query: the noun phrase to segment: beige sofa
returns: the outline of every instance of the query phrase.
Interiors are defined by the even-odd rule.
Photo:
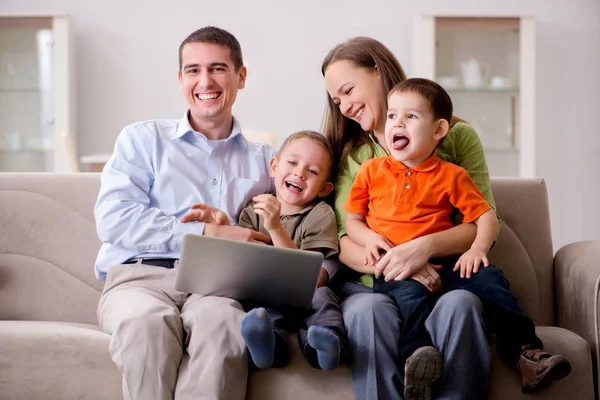
[[[0,399],[121,399],[120,374],[108,355],[109,336],[97,327],[96,308],[102,286],[94,277],[93,264],[100,243],[96,235],[92,208],[99,188],[99,174],[0,174]],[[573,371],[569,377],[543,392],[535,395],[521,395],[519,376],[495,358],[490,399],[570,399],[584,400],[594,398],[592,359],[588,343],[574,331],[591,341],[596,349],[592,310],[597,295],[590,290],[600,275],[600,267],[595,263],[592,269],[584,270],[586,254],[578,248],[567,248],[553,261],[546,187],[542,180],[493,179],[493,189],[504,224],[501,235],[492,255],[493,262],[504,269],[525,310],[539,326],[538,332],[549,351],[566,355],[572,361]],[[345,366],[331,372],[318,371],[309,367],[296,350],[292,364],[286,368],[251,372],[247,399],[353,399],[348,370]],[[596,246],[594,255],[600,256],[600,248]]]

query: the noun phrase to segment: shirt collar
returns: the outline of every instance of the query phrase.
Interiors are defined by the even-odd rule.
[[[289,216],[301,215],[306,213],[311,210],[319,203],[324,200],[316,199],[313,202],[303,209],[291,214],[285,214]]]
[[[387,165],[388,164],[392,170],[412,170],[420,172],[425,172],[433,170],[439,163],[440,161],[436,154],[435,149],[431,156],[416,167],[414,168],[409,168],[399,161],[395,160],[391,155],[386,158]]]
[[[171,139],[173,140],[179,138],[183,136],[189,132],[196,132],[191,126],[189,119],[189,109],[188,109],[178,123],[177,128],[175,132],[173,132]],[[241,128],[236,118],[233,116],[233,121],[231,133],[228,138],[223,140],[228,141],[239,135],[243,139],[243,135],[241,135]]]

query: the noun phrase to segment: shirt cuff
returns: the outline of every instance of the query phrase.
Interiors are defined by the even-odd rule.
[[[203,235],[205,224],[204,222],[188,222],[184,223],[177,221],[174,229],[174,233],[172,237],[168,243],[168,251],[180,251],[182,246],[183,236],[188,233]]]

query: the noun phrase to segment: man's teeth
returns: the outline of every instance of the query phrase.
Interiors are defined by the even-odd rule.
[[[292,182],[286,182],[286,186],[288,187],[292,186],[300,190],[300,191],[304,190],[300,186]]]
[[[199,94],[195,95],[201,100],[209,100],[217,98],[221,94],[217,93],[212,93],[214,94]]]

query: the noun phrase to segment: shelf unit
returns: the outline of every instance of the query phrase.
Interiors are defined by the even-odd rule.
[[[534,177],[536,172],[535,91],[536,84],[535,43],[535,22],[533,18],[524,16],[509,16],[505,17],[433,15],[417,17],[414,22],[413,39],[412,75],[436,80],[445,87],[452,98],[456,115],[468,121],[480,135],[491,175]]]
[[[29,171],[70,172],[79,170],[76,151],[76,120],[74,50],[71,23],[68,15],[60,14],[32,14],[0,13],[0,171],[11,172]]]

